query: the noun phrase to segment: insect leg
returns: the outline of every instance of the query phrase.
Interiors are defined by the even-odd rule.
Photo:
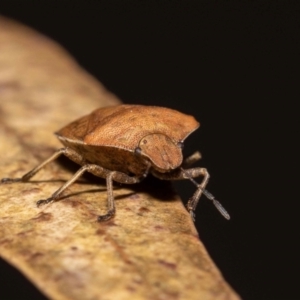
[[[20,178],[5,178],[1,179],[0,183],[5,183],[22,182],[26,182],[30,180],[35,174],[48,164],[59,157],[59,156],[63,154],[68,157],[79,163],[82,161],[82,157],[76,152],[73,150],[69,148],[62,148],[60,149],[59,149],[51,156],[33,169],[24,175]]]
[[[223,216],[225,218],[229,220],[230,216],[221,204],[221,203],[214,198],[214,196],[205,189],[208,182],[210,176],[206,168],[198,168],[184,169],[180,168],[169,173],[160,173],[156,171],[152,171],[153,175],[161,179],[168,180],[176,180],[189,179],[197,188],[193,196],[189,200],[187,204],[187,209],[191,216],[193,220],[195,220],[195,216],[194,212],[201,196],[203,194],[210,200],[212,201],[215,206]],[[203,176],[203,181],[199,184],[193,179],[199,176]]]
[[[197,169],[193,169],[185,170],[181,169],[183,174],[186,176],[189,176],[185,173],[191,170],[193,171],[190,172],[190,177],[188,177],[197,187],[197,189],[194,194],[189,200],[187,204],[187,209],[190,214],[192,219],[195,221],[195,211],[200,198],[203,192],[203,191],[208,183],[210,175],[208,173],[206,168],[195,168]],[[204,176],[203,177],[203,179],[200,185],[192,178],[197,177],[200,175]],[[199,171],[199,175],[197,174]]]
[[[139,176],[130,176],[124,173],[114,171],[111,172],[110,171],[106,177],[107,190],[108,196],[108,212],[104,215],[99,216],[98,219],[99,222],[108,220],[109,219],[114,216],[115,212],[114,198],[113,193],[113,180],[118,182],[121,183],[130,184],[134,184],[140,182],[147,174],[141,177]]]
[[[108,210],[106,214],[98,216],[98,219],[97,219],[99,222],[108,220],[114,216],[115,214],[115,207],[113,191],[113,177],[115,172],[111,172],[106,176],[107,191],[108,199],[107,197],[108,203]]]
[[[98,221],[105,221],[109,219],[114,216],[115,212],[114,198],[113,193],[113,180],[119,182],[123,183],[132,184],[142,181],[143,177],[133,176],[131,177],[124,173],[114,171],[110,171],[98,165],[92,164],[86,164],[79,169],[74,175],[49,198],[37,201],[37,205],[38,207],[45,204],[53,202],[59,198],[63,191],[69,187],[73,183],[81,176],[82,176],[84,172],[89,172],[97,176],[102,178],[106,178],[107,189],[108,197],[108,210],[106,214],[98,216]]]
[[[94,165],[87,165],[89,164],[82,166],[68,181],[55,192],[52,195],[52,196],[44,200],[40,200],[36,203],[38,207],[45,204],[50,203],[58,199],[62,192],[66,189],[80,177],[84,172],[88,171],[94,167]]]

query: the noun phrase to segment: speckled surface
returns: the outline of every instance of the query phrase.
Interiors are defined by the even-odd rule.
[[[61,201],[37,209],[35,202],[52,194],[73,173],[64,165],[53,163],[38,173],[30,183],[0,184],[0,255],[15,266],[43,292],[52,299],[228,299],[238,299],[214,265],[199,239],[193,223],[178,197],[173,192],[170,184],[151,180],[135,186],[117,186],[115,192],[117,214],[112,220],[102,223],[96,223],[97,215],[106,212],[106,190],[104,179],[81,180],[70,187]],[[98,107],[118,103],[118,99],[106,90],[74,62],[64,50],[46,38],[22,26],[0,18],[0,177],[19,177],[51,154],[61,145],[52,133],[66,124]]]

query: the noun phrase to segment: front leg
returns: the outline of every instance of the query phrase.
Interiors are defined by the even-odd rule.
[[[179,168],[175,170],[167,173],[161,173],[152,169],[152,174],[158,178],[164,180],[178,180],[189,179],[197,188],[193,196],[189,200],[187,204],[187,209],[190,214],[192,219],[195,221],[195,214],[194,212],[201,196],[203,194],[210,200],[212,201],[215,206],[223,216],[229,221],[230,217],[226,210],[223,207],[220,202],[216,200],[214,196],[205,189],[210,177],[208,172],[206,168],[195,168],[187,169]],[[200,177],[198,176],[204,176],[202,181],[199,185],[193,178]]]

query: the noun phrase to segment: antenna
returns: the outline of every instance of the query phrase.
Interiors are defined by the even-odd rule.
[[[212,201],[214,205],[221,214],[225,219],[230,220],[230,216],[229,214],[219,201],[215,199],[215,198],[210,192],[205,189],[192,178],[187,176],[188,179],[198,188],[202,191],[202,192],[207,198],[208,199]]]
[[[229,214],[221,204],[218,200],[216,200],[214,196],[211,193],[199,186],[202,191],[202,192],[208,199],[212,201],[215,206],[221,214],[225,219],[230,220],[230,216]]]

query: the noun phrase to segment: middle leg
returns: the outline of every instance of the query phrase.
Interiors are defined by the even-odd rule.
[[[108,210],[106,214],[98,217],[98,221],[104,221],[110,219],[115,213],[115,209],[113,191],[113,180],[121,183],[132,184],[140,182],[146,175],[140,176],[130,176],[124,173],[119,172],[115,171],[111,171],[103,168],[103,167],[93,164],[86,164],[79,169],[69,180],[48,198],[44,200],[37,201],[37,205],[38,207],[45,204],[53,202],[59,199],[64,190],[66,189],[73,183],[81,176],[86,172],[89,172],[99,177],[106,179],[108,200]]]

